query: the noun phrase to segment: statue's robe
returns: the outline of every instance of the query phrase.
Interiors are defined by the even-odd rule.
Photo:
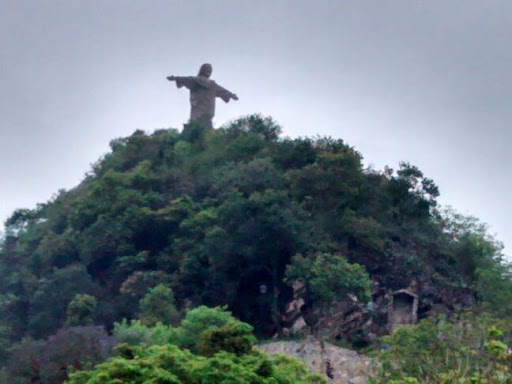
[[[190,121],[199,121],[208,124],[210,127],[212,124],[212,120],[215,114],[215,99],[218,97],[227,103],[234,96],[231,92],[218,85],[214,81],[204,77],[198,76],[191,76],[187,77],[176,77],[175,80],[178,88],[185,87],[190,90],[190,96],[191,110]]]

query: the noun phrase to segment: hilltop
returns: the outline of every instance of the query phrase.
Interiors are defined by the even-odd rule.
[[[404,290],[417,298],[416,316],[421,319],[435,314],[497,307],[495,303],[507,294],[500,278],[505,270],[499,244],[486,234],[484,227],[472,219],[438,209],[437,200],[439,188],[416,167],[403,162],[398,169],[373,170],[364,167],[361,154],[342,140],[327,138],[282,138],[281,129],[272,119],[255,115],[240,119],[216,130],[191,124],[182,131],[162,129],[149,134],[137,130],[132,136],[111,141],[111,151],[96,162],[81,184],[32,210],[19,209],[5,222],[6,233],[1,245],[0,281],[3,358],[7,357],[9,346],[27,336],[42,340],[65,326],[95,324],[109,328],[123,319],[148,319],[147,296],[158,287],[166,287],[171,294],[170,322],[176,322],[188,307],[226,305],[236,317],[253,325],[260,338],[288,334],[298,317],[302,323],[300,332],[318,332],[320,324],[332,324],[336,314],[365,313],[350,325],[345,341],[366,346],[387,331],[389,293]],[[293,319],[286,316],[292,303],[300,301]],[[339,340],[346,328],[332,332],[326,332]],[[511,305],[499,307],[507,315]],[[300,293],[291,287],[298,282]]]

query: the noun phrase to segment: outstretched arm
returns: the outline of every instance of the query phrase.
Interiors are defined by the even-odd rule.
[[[195,77],[191,76],[190,77],[174,76],[173,77],[172,75],[167,77],[167,80],[171,81],[175,81],[178,88],[180,88],[184,86],[189,89],[193,88],[196,84]]]
[[[234,101],[238,100],[238,96],[235,94],[222,87],[217,85],[217,89],[216,96],[221,98],[224,102],[228,103],[230,100],[231,99],[236,100]]]

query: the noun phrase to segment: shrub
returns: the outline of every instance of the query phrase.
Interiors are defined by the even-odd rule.
[[[494,384],[512,382],[512,375],[508,372],[511,367],[511,356],[507,340],[503,340],[503,333],[496,326],[504,326],[503,322],[483,317],[474,318],[472,314],[466,314],[457,319],[449,320],[443,317],[431,318],[421,321],[418,325],[401,328],[391,335],[384,337],[382,341],[386,349],[378,355],[380,365],[376,374],[370,382],[376,384],[437,383],[445,384],[454,383]]]
[[[207,384],[265,384],[269,383],[278,384],[316,384],[325,383],[324,379],[318,375],[309,373],[304,365],[293,359],[284,357],[279,357],[272,359],[260,352],[254,351],[249,354],[241,356],[225,352],[220,352],[211,357],[198,356],[187,350],[180,350],[177,346],[171,345],[163,346],[137,346],[128,351],[129,347],[123,346],[123,357],[115,357],[100,365],[95,370],[75,372],[71,376],[68,384],[118,384],[122,383],[141,384],[145,383],[188,384],[202,383]]]
[[[241,324],[241,322],[232,316],[231,312],[222,307],[218,307],[210,308],[205,306],[201,306],[188,311],[181,324],[176,330],[177,344],[193,351],[198,352],[198,343],[206,334],[212,331],[226,326],[230,324]]]
[[[144,324],[139,320],[127,321],[125,318],[122,322],[114,324],[113,334],[121,343],[125,343],[132,346],[139,344],[154,345],[163,345],[176,342],[176,329],[171,326],[160,323],[156,324],[154,327],[150,327]]]
[[[170,325],[159,323],[152,327],[147,326],[139,320],[123,321],[114,325],[113,335],[122,343],[126,343],[132,347],[138,344],[157,345],[175,344],[183,348],[189,349],[195,353],[202,353],[210,355],[222,349],[235,353],[243,353],[250,350],[256,339],[252,333],[253,327],[236,319],[230,312],[221,307],[210,308],[205,306],[200,306],[189,311],[178,327],[174,328]]]
[[[198,343],[197,349],[201,355],[210,356],[222,350],[239,355],[247,354],[252,348],[256,341],[256,339],[252,333],[253,329],[249,324],[238,322],[234,322],[223,327],[209,331],[202,336]]]

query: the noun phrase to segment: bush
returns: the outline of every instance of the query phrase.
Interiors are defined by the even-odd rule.
[[[418,325],[401,328],[391,335],[384,337],[382,341],[385,350],[378,355],[380,365],[375,376],[369,381],[374,384],[439,383],[444,384],[455,383],[494,384],[512,382],[512,375],[508,372],[512,366],[508,340],[503,339],[503,332],[496,327],[507,325],[503,322],[483,317],[474,318],[473,314],[466,314],[457,319],[449,320],[443,317],[431,318],[421,321]]]
[[[367,272],[363,266],[355,263],[349,263],[342,255],[322,253],[311,257],[305,257],[300,254],[294,256],[291,263],[286,270],[286,280],[297,280],[306,283],[312,299],[317,302],[322,303],[328,303],[336,299],[343,299],[349,294],[353,294],[359,299],[365,302],[369,300],[371,296],[371,281]]]
[[[244,324],[232,316],[231,312],[227,311],[225,308],[219,307],[210,308],[205,306],[200,306],[189,311],[182,321],[180,326],[176,330],[177,344],[198,353],[198,343],[205,335],[212,331],[226,326],[230,324]]]
[[[170,325],[158,323],[153,327],[147,326],[139,320],[123,321],[114,325],[113,335],[121,342],[133,346],[138,344],[157,345],[175,344],[183,348],[189,349],[195,353],[210,355],[222,349],[235,353],[244,353],[250,350],[256,339],[252,334],[253,327],[236,319],[230,312],[220,307],[209,308],[203,305],[187,312],[179,327],[174,328]]]
[[[260,352],[254,351],[247,355],[239,356],[225,352],[220,352],[211,357],[198,356],[186,350],[180,350],[177,346],[171,345],[163,346],[138,346],[134,348],[123,347],[123,357],[115,357],[100,365],[94,371],[84,371],[73,373],[68,384],[118,384],[122,383],[141,384],[145,383],[188,384],[202,383],[207,384],[265,384],[269,383],[278,384],[306,384],[325,383],[324,379],[318,375],[309,373],[303,364],[291,358],[279,357],[272,359]]]
[[[256,339],[252,333],[253,329],[249,324],[238,322],[234,322],[221,328],[212,330],[204,334],[199,341],[197,346],[198,350],[201,355],[210,356],[222,350],[239,355],[247,354],[252,348],[256,341]]]
[[[144,324],[139,320],[133,320],[129,322],[125,319],[119,323],[115,323],[114,326],[113,334],[121,343],[125,343],[132,346],[139,344],[154,345],[163,345],[176,342],[176,329],[171,326],[160,323],[156,324],[154,327],[150,327]]]

